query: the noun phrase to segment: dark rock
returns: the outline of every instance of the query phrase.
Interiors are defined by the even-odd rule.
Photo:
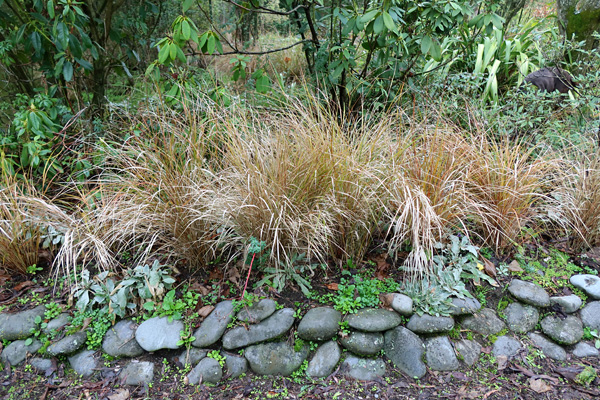
[[[461,357],[468,366],[472,366],[478,361],[482,346],[478,342],[471,340],[463,339],[455,344],[455,347]]]
[[[392,293],[392,300],[390,305],[395,311],[401,315],[405,316],[409,316],[413,314],[413,300],[409,296],[402,294],[396,293]]]
[[[380,352],[384,344],[383,334],[376,332],[352,332],[350,335],[342,337],[340,341],[343,347],[354,353],[359,355],[370,356],[375,355]]]
[[[181,332],[184,330],[183,322],[178,320],[172,320],[170,323],[168,317],[155,317],[147,320],[138,327],[135,333],[135,337],[139,345],[146,351],[151,352],[163,349],[177,349],[181,346],[179,344]]]
[[[494,335],[506,328],[504,322],[498,318],[494,311],[488,308],[484,308],[475,315],[466,317],[461,322],[461,327],[466,328],[483,335]]]
[[[35,320],[38,316],[43,317],[46,310],[45,306],[41,305],[33,309],[12,314],[4,313],[0,314],[0,340],[5,340],[10,341],[29,338],[28,337],[32,334],[29,332],[37,327]]]
[[[247,372],[248,364],[246,358],[228,353],[224,353],[225,361],[228,374],[228,377],[232,378],[236,378]]]
[[[581,289],[590,297],[594,299],[600,299],[600,277],[594,275],[584,274],[579,275],[575,275],[570,278],[570,282],[576,287]]]
[[[384,350],[386,355],[394,364],[399,369],[411,377],[420,378],[426,374],[426,367],[422,359],[424,351],[424,346],[422,341],[418,336],[408,329],[401,326],[398,326],[384,334]]]
[[[276,338],[285,333],[290,329],[294,321],[294,310],[290,308],[286,308],[278,311],[268,318],[258,324],[249,326],[248,329],[245,327],[237,327],[225,333],[222,340],[223,344],[223,348],[229,350]]]
[[[202,382],[206,382],[216,384],[221,380],[223,375],[221,366],[218,361],[209,357],[207,357],[202,359],[192,371],[187,376],[189,384],[196,385]]]
[[[335,336],[339,328],[339,324],[341,320],[341,314],[340,312],[329,307],[318,307],[309,310],[303,317],[298,326],[297,332],[299,337],[305,340],[321,341],[330,339]]]
[[[476,299],[472,298],[468,298],[460,299],[462,298],[453,297],[451,300],[451,315],[457,316],[460,315],[464,315],[468,314],[470,315],[475,313],[481,309],[481,303]]]
[[[511,331],[519,333],[525,333],[534,329],[538,322],[539,318],[539,312],[535,307],[527,305],[523,305],[517,302],[509,304],[505,311],[508,326]]]
[[[85,332],[78,332],[71,335],[67,336],[55,343],[54,343],[47,348],[47,353],[53,356],[64,354],[69,354],[73,353],[82,347],[85,343],[87,339],[87,336]]]
[[[429,368],[436,371],[453,371],[458,369],[460,365],[456,356],[452,345],[447,336],[439,336],[437,337],[429,338],[425,340],[426,354],[426,360]]]
[[[228,325],[233,319],[234,312],[233,301],[224,301],[217,304],[212,312],[205,319],[194,333],[195,340],[192,345],[200,348],[210,346],[219,340],[225,331]]]
[[[508,290],[514,297],[523,302],[538,307],[548,307],[550,304],[550,300],[549,296],[541,286],[531,282],[527,282],[514,278],[508,288]]]
[[[568,296],[552,297],[550,299],[551,304],[555,304],[559,306],[564,313],[572,313],[576,312],[580,308],[582,304],[582,300],[576,295],[573,294]]]
[[[401,322],[401,317],[396,312],[383,309],[368,308],[364,308],[351,315],[346,318],[349,326],[355,329],[366,332],[383,332],[398,326]]]
[[[135,357],[141,355],[144,351],[140,346],[135,338],[135,334],[137,326],[132,320],[121,320],[108,330],[103,340],[102,347],[103,351],[107,354],[114,357]]]
[[[578,342],[575,346],[572,352],[575,356],[580,358],[591,357],[598,357],[599,355],[599,350],[597,349],[593,346],[588,343],[582,342]]]
[[[23,362],[26,358],[28,354],[34,354],[42,347],[42,343],[38,340],[33,340],[30,345],[26,345],[27,340],[16,340],[11,343],[5,347],[0,355],[0,359],[3,364],[9,363],[12,366],[16,366]]]
[[[183,351],[178,357],[178,361],[183,365],[197,365],[199,361],[206,357],[208,351],[203,349],[199,349],[194,347],[190,347],[190,348]]]
[[[35,357],[30,360],[29,359],[29,364],[39,373],[45,373],[53,368],[53,363],[51,359],[46,359],[38,357]]]
[[[528,336],[532,341],[535,346],[541,349],[546,356],[552,359],[560,361],[565,361],[567,357],[566,351],[560,346],[552,342],[542,335],[534,332],[529,332]]]
[[[49,321],[46,326],[42,331],[47,334],[48,334],[54,331],[58,331],[69,323],[70,319],[70,317],[68,313],[61,313],[59,316]]]
[[[318,348],[315,353],[309,364],[306,372],[308,376],[315,378],[327,377],[332,373],[341,356],[341,350],[338,344],[334,341],[327,341]]]
[[[414,314],[409,320],[406,326],[407,328],[416,333],[436,333],[449,332],[454,326],[454,321],[452,317],[434,316],[427,314],[422,315]]]
[[[263,299],[247,308],[240,310],[236,316],[239,321],[246,323],[258,323],[272,315],[276,310],[277,303],[271,299]]]
[[[151,362],[139,362],[136,360],[132,360],[122,371],[120,375],[121,379],[125,385],[135,386],[140,385],[147,385],[153,382],[154,374],[154,364]]]
[[[380,359],[365,359],[352,356],[347,356],[341,367],[341,371],[343,371],[344,375],[358,380],[365,381],[374,380],[384,375],[386,370],[384,361]]]
[[[600,333],[600,301],[596,301],[592,302],[589,302],[581,311],[580,315],[584,326],[588,327],[593,330],[598,330]]]
[[[85,378],[88,378],[93,375],[98,367],[98,362],[94,356],[95,352],[94,350],[84,350],[68,358],[70,364],[74,371],[78,374]]]
[[[548,316],[541,320],[542,331],[553,340],[558,343],[568,345],[577,343],[583,336],[583,326],[581,320],[574,316],[571,315],[563,320],[554,316]]]
[[[495,357],[505,356],[509,359],[517,355],[522,346],[520,342],[513,338],[508,336],[499,336],[495,342],[493,346],[492,351]]]
[[[289,376],[293,372],[299,368],[308,355],[309,350],[308,346],[304,346],[300,351],[296,352],[293,347],[285,343],[268,343],[249,346],[244,353],[245,358],[248,360],[251,370],[258,375],[276,375]]]

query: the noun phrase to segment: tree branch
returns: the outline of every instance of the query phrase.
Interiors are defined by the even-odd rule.
[[[233,5],[238,8],[242,9],[246,11],[264,14],[270,14],[286,16],[289,15],[302,8],[307,8],[310,6],[302,5],[298,5],[293,9],[289,11],[284,11],[284,12],[272,9],[267,8],[259,5],[255,5],[252,0],[249,0],[254,8],[248,8],[241,5],[232,0],[224,0],[224,2],[229,3]]]
[[[302,40],[291,45],[284,47],[270,50],[251,52],[253,51],[247,51],[239,50],[233,47],[233,51],[226,52],[219,54],[214,55],[229,55],[233,54],[254,55],[264,55],[286,50],[296,46],[300,44],[311,42],[310,40]],[[207,55],[204,53],[193,51],[190,53],[186,53],[186,56]]]

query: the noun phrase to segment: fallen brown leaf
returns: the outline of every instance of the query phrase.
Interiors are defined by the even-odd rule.
[[[511,272],[521,272],[525,271],[520,267],[520,265],[517,260],[513,260],[508,266],[508,270]]]
[[[198,315],[203,318],[205,318],[213,311],[215,307],[211,305],[207,305],[205,306],[204,306],[198,310]]]
[[[546,383],[541,379],[530,378],[529,381],[529,385],[531,389],[538,393],[542,393],[547,392],[552,390],[551,386]]]
[[[115,394],[110,395],[108,396],[108,400],[125,400],[129,399],[130,395],[130,393],[128,389],[117,389]]]
[[[383,305],[383,307],[387,308],[391,306],[392,302],[393,302],[394,296],[393,294],[379,294],[379,298]]]
[[[195,281],[191,284],[190,289],[196,291],[202,295],[200,296],[205,296],[209,294],[210,292],[208,288],[196,281]]]
[[[337,292],[338,288],[338,283],[329,283],[331,284],[327,284],[326,287],[330,290],[336,290]]]
[[[16,285],[13,289],[15,291],[20,291],[24,289],[33,285],[35,284],[31,281],[26,281]]]
[[[504,370],[507,366],[508,361],[508,357],[505,355],[498,355],[496,358],[497,363],[498,367],[497,366],[498,370]]]

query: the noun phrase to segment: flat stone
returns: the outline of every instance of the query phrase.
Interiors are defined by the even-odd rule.
[[[206,357],[208,353],[208,350],[200,349],[194,347],[190,347],[190,348],[183,351],[178,357],[178,361],[185,366],[186,365],[197,365],[199,361]]]
[[[122,371],[120,375],[122,380],[125,385],[135,386],[140,385],[147,385],[153,382],[154,374],[154,364],[151,362],[140,362],[136,360],[133,360],[127,364],[127,365]]]
[[[579,275],[575,275],[570,278],[570,282],[576,287],[581,289],[590,297],[594,299],[600,299],[600,277],[595,275],[587,274],[583,274]]]
[[[0,355],[0,359],[5,366],[8,362],[11,366],[15,366],[21,364],[26,358],[28,354],[34,354],[42,347],[42,343],[38,340],[33,340],[30,345],[26,345],[26,340],[16,340],[11,343],[5,347]]]
[[[513,338],[508,336],[499,336],[495,342],[493,346],[492,351],[495,357],[505,356],[509,359],[517,355],[522,346],[520,342]]]
[[[49,346],[46,351],[50,355],[55,356],[63,354],[69,354],[73,353],[81,348],[85,343],[87,339],[87,336],[85,332],[78,332],[71,335],[67,336],[55,343]]]
[[[135,333],[135,337],[138,343],[145,351],[152,352],[163,349],[177,349],[181,346],[179,344],[181,332],[184,330],[183,322],[179,320],[172,320],[170,323],[168,317],[154,317],[143,322],[137,329]]]
[[[378,354],[381,350],[383,348],[384,342],[383,334],[379,332],[361,332],[355,331],[346,336],[342,337],[340,341],[343,347],[355,354],[366,356],[370,356]]]
[[[248,367],[248,363],[246,358],[232,354],[228,353],[224,353],[225,361],[225,365],[227,369],[227,376],[231,378],[236,378],[247,372]]]
[[[0,340],[5,340],[10,341],[29,338],[28,337],[32,334],[29,332],[37,327],[35,320],[38,316],[43,318],[46,308],[43,304],[33,309],[12,314],[4,313],[0,314]]]
[[[419,315],[413,314],[405,327],[416,333],[441,333],[450,331],[454,326],[454,321],[452,317],[434,316],[427,314]]]
[[[244,353],[245,358],[248,360],[251,370],[258,375],[277,375],[288,376],[298,369],[307,357],[309,350],[308,346],[303,346],[301,350],[296,352],[293,347],[284,342],[272,343],[259,344],[248,347]]]
[[[339,345],[334,341],[328,341],[318,347],[314,355],[308,365],[306,372],[308,376],[315,378],[327,377],[331,374],[339,361],[341,356],[341,350]]]
[[[534,330],[539,320],[539,313],[536,307],[515,302],[508,305],[504,312],[505,312],[508,326],[511,331],[518,333],[525,333]]]
[[[46,374],[48,370],[49,371],[53,369],[53,363],[51,359],[46,359],[39,357],[35,357],[30,360],[29,359],[29,364],[39,373],[44,373]]]
[[[460,365],[454,351],[454,349],[447,336],[437,336],[425,340],[426,353],[425,354],[427,365],[430,369],[437,371],[453,371],[458,369]]]
[[[528,282],[517,279],[513,279],[508,288],[508,291],[516,298],[522,302],[528,304],[538,307],[548,307],[550,304],[550,300],[549,296],[541,286],[531,282]]]
[[[567,296],[561,296],[551,297],[550,300],[551,304],[555,304],[559,306],[564,313],[573,313],[577,311],[581,307],[582,303],[581,298],[574,294]]]
[[[583,336],[583,326],[581,320],[575,316],[569,315],[563,320],[555,316],[548,316],[541,320],[542,331],[553,340],[558,343],[569,345],[577,343]]]
[[[532,341],[535,346],[541,349],[546,356],[552,359],[560,361],[565,361],[567,357],[566,351],[560,346],[549,340],[544,336],[537,333],[531,332],[527,335]]]
[[[354,314],[349,315],[346,319],[349,326],[355,329],[366,332],[383,332],[398,326],[402,321],[400,316],[396,312],[383,309],[367,308],[359,310]]]
[[[93,375],[98,367],[98,362],[94,356],[96,352],[93,350],[83,350],[68,358],[70,364],[74,371],[78,374],[85,378],[88,378]]]
[[[414,333],[405,327],[399,326],[384,334],[384,350],[386,355],[394,364],[397,368],[411,377],[416,378],[422,378],[426,373],[426,367],[423,361],[424,345],[421,339]]]
[[[595,302],[590,302],[581,310],[580,314],[582,322],[585,327],[588,327],[593,330],[598,330],[600,333],[600,301],[593,301]]]
[[[460,315],[470,315],[474,314],[481,309],[481,304],[477,299],[473,298],[466,298],[462,299],[454,296],[451,300],[451,315],[457,316]]]
[[[192,343],[193,346],[201,348],[209,346],[218,341],[226,330],[228,324],[233,321],[234,310],[233,301],[224,301],[217,304],[212,312],[207,316],[193,335],[196,339]]]
[[[247,323],[258,323],[272,315],[276,310],[277,304],[274,300],[270,299],[263,299],[258,302],[252,305],[239,311],[236,317],[239,321]]]
[[[593,346],[588,343],[584,342],[580,342],[575,345],[575,346],[572,352],[574,356],[581,358],[592,357],[598,357],[599,355],[599,350],[597,349]]]
[[[65,326],[70,322],[70,315],[67,313],[61,313],[55,318],[51,320],[47,323],[46,327],[41,330],[45,333],[50,334],[52,332],[56,332],[63,328]]]
[[[298,326],[297,333],[299,337],[305,340],[320,341],[328,340],[337,334],[339,328],[339,324],[341,320],[341,314],[340,312],[329,307],[318,307],[309,310],[303,317]]]
[[[494,311],[488,308],[481,309],[481,311],[474,315],[465,317],[461,322],[461,327],[469,329],[482,335],[493,335],[505,329],[505,323],[501,320],[498,317]]]
[[[201,360],[196,366],[187,376],[189,384],[195,385],[206,382],[214,384],[218,383],[222,378],[223,375],[221,366],[218,361],[210,357],[206,357]]]
[[[399,314],[405,316],[409,316],[413,314],[413,300],[408,296],[404,294],[394,293],[392,295],[391,293],[392,299],[390,306]]]
[[[362,381],[369,381],[374,380],[384,375],[386,370],[384,361],[380,359],[365,359],[353,356],[347,356],[341,367],[341,371],[343,371],[344,375]]]
[[[135,333],[137,328],[137,324],[130,320],[121,320],[108,330],[103,340],[102,348],[105,353],[113,357],[135,357],[141,355],[144,351],[135,338]]]
[[[294,321],[294,310],[290,308],[285,308],[276,312],[271,316],[258,324],[247,327],[237,327],[225,333],[222,340],[223,348],[229,350],[242,347],[276,338],[285,333],[290,329]]]
[[[464,361],[468,366],[472,366],[478,361],[482,346],[478,342],[471,340],[463,339],[455,344],[455,348]]]

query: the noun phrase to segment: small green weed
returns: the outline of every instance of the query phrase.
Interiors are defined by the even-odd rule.
[[[217,350],[212,350],[214,351],[210,351],[207,355],[207,357],[215,359],[219,364],[222,367],[220,368],[224,367],[226,360],[225,356],[224,356]]]

